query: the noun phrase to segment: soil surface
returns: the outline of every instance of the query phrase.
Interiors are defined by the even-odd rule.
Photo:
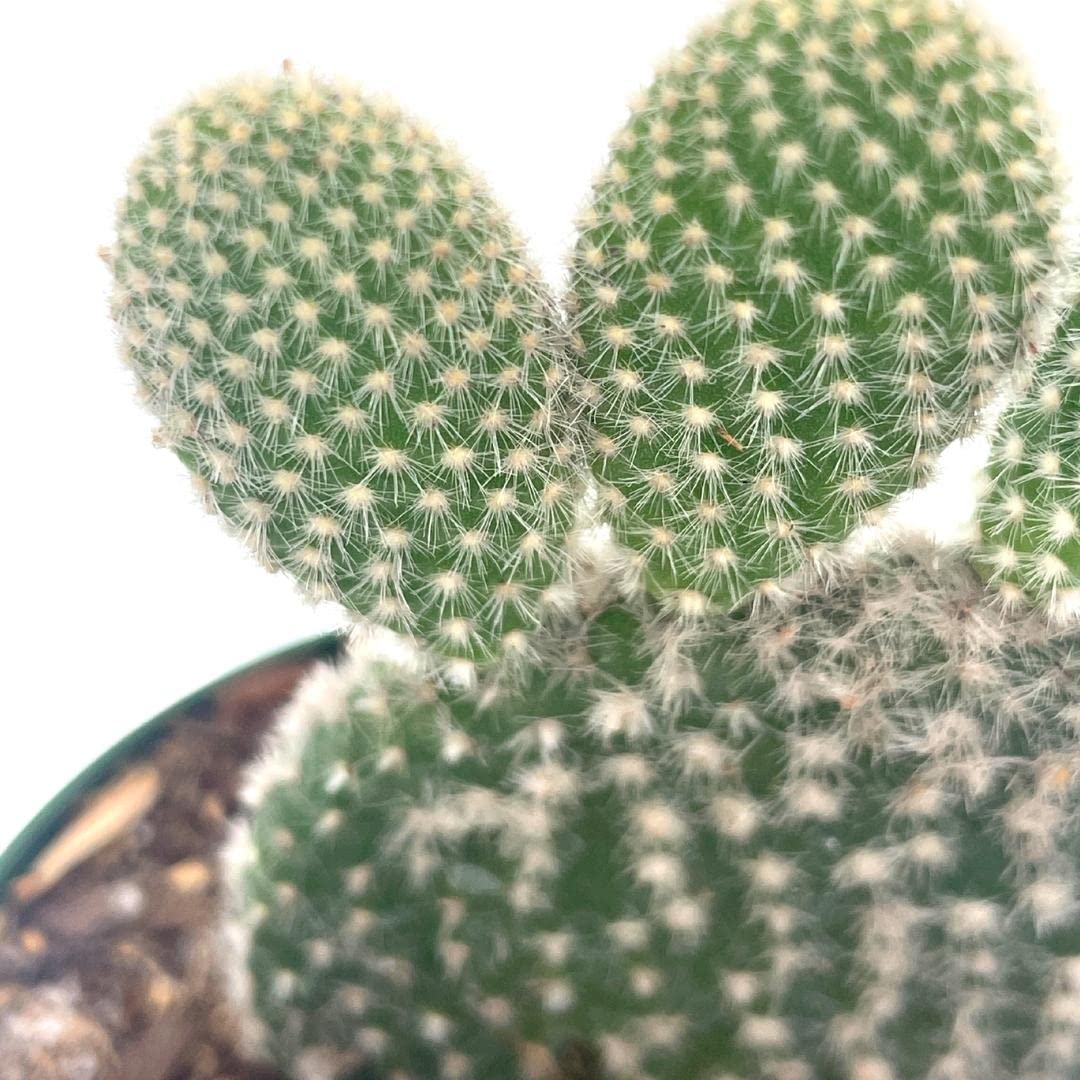
[[[288,659],[269,663],[231,680],[172,720],[163,738],[138,759],[123,765],[96,790],[88,792],[31,868],[0,899],[0,1080],[286,1080],[281,1074],[238,1058],[235,1033],[215,977],[217,869],[216,855],[235,807],[240,770],[253,754],[275,714],[313,660]]]

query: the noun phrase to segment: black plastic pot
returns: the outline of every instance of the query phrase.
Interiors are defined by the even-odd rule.
[[[0,899],[5,894],[9,885],[29,868],[39,853],[76,813],[87,797],[106,783],[126,765],[147,754],[180,716],[198,712],[201,706],[230,683],[275,665],[319,660],[334,655],[340,648],[341,638],[334,633],[302,642],[259,658],[227,674],[191,694],[146,722],[121,740],[85,769],[46,804],[0,855]]]

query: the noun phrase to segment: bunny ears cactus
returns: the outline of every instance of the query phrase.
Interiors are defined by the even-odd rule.
[[[1007,50],[973,18],[945,4],[745,0],[706,28],[668,64],[620,134],[577,245],[570,303],[579,370],[573,381],[585,425],[567,413],[569,361],[554,305],[501,211],[453,151],[394,107],[345,87],[294,77],[227,85],[195,99],[156,131],[120,211],[115,312],[143,394],[209,501],[271,566],[287,568],[309,592],[470,661],[523,649],[557,573],[580,491],[574,461],[588,458],[600,483],[600,505],[650,583],[692,611],[762,593],[927,475],[942,448],[971,429],[1046,322],[1057,255],[1061,190],[1039,103]]]
[[[452,655],[480,657],[521,644],[521,633],[533,627],[573,511],[574,489],[557,396],[566,374],[552,302],[503,213],[455,152],[395,107],[344,87],[287,75],[273,81],[232,83],[196,98],[160,127],[134,169],[117,227],[115,312],[142,395],[162,421],[161,438],[177,451],[212,506],[273,566],[285,568],[313,595],[338,600],[353,613],[432,640]]]
[[[1074,614],[1080,570],[1076,462],[1080,318],[1074,310],[1049,346],[1061,268],[1061,182],[1040,105],[1011,54],[979,20],[940,0],[741,0],[676,54],[636,105],[594,193],[573,259],[568,332],[502,212],[458,157],[418,122],[347,87],[296,77],[230,84],[196,98],[155,132],[120,210],[115,312],[141,392],[210,504],[272,566],[288,569],[308,591],[433,647],[387,658],[359,633],[345,662],[315,673],[286,712],[265,757],[249,768],[244,811],[226,855],[227,979],[254,1046],[301,1080],[699,1080],[1012,1076],[1048,1080],[1080,1071],[1079,675],[1075,637],[1033,607]],[[850,559],[830,584],[802,579],[777,603],[731,615],[930,475],[940,450],[975,427],[1002,389],[1027,378],[996,448],[977,564],[1011,605],[989,596],[966,555],[905,548]],[[636,573],[563,560],[587,488],[578,463],[592,467],[596,503]],[[513,679],[483,666],[467,682],[445,678],[445,654],[470,662],[517,654]]]

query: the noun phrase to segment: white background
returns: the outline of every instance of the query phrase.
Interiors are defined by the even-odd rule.
[[[717,11],[717,0],[671,0],[647,4],[624,0],[403,0],[379,4],[357,0],[188,0],[181,4],[100,0],[96,4],[22,4],[9,12],[0,80],[0,321],[0,488],[3,650],[0,654],[0,849],[62,783],[137,723],[231,667],[264,652],[339,624],[337,612],[307,608],[283,577],[269,578],[196,506],[180,466],[148,442],[152,423],[137,407],[116,354],[106,306],[108,274],[94,252],[111,241],[111,219],[127,167],[151,123],[199,85],[240,71],[275,70],[283,60],[391,93],[463,148],[500,194],[556,284],[578,210],[632,91],[648,80],[655,59],[682,42],[692,24]],[[1076,58],[1080,16],[1066,0],[998,0],[983,4],[1026,50],[1059,113],[1068,158],[1080,163],[1080,70]],[[971,502],[960,486],[923,501],[922,517],[946,528],[962,519]]]

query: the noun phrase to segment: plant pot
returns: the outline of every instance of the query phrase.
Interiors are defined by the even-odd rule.
[[[228,1031],[213,1031],[214,965],[200,960],[193,975],[192,954],[213,953],[213,914],[217,880],[214,853],[226,829],[242,767],[256,751],[274,716],[310,665],[337,654],[343,639],[333,634],[305,641],[245,665],[181,700],[125,737],[61,790],[0,855],[0,1044],[8,1046],[16,1027],[22,1038],[52,1040],[50,1045],[16,1047],[0,1055],[0,1080],[63,1080],[72,1075],[92,1075],[97,1080],[215,1080],[220,1074],[245,1078],[274,1075],[232,1060]]]

